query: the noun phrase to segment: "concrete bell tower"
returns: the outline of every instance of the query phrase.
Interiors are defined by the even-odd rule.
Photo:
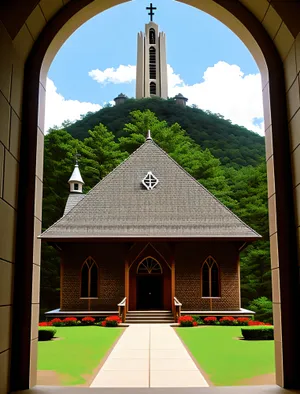
[[[141,32],[138,33],[137,42],[137,56],[136,79],[136,99],[155,96],[167,99],[168,95],[167,76],[166,45],[166,40],[165,33],[159,32],[159,28],[157,24],[153,22],[153,12],[156,8],[150,2],[150,7],[145,8],[151,12],[149,12],[150,18],[150,22],[145,25],[145,33]]]

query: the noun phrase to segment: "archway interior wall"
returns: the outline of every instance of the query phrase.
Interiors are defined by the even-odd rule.
[[[16,244],[15,240],[17,217],[18,174],[20,159],[20,145],[22,114],[23,77],[24,65],[33,45],[44,28],[55,14],[68,4],[67,0],[41,1],[36,6],[15,37],[11,37],[5,27],[7,20],[0,22],[0,52],[2,56],[0,66],[0,219],[0,225],[0,309],[2,325],[2,335],[0,347],[0,387],[3,392],[8,392],[9,386],[12,305],[13,301],[13,280]],[[267,0],[240,0],[257,17],[273,41],[284,63],[288,108],[289,129],[291,146],[298,240],[300,244],[300,147],[300,105],[299,82],[300,60],[300,36],[294,37],[280,16]],[[48,68],[58,49],[75,29],[98,12],[122,2],[97,1],[89,8],[85,7],[72,18],[72,24],[66,24],[57,36],[57,47],[54,40],[47,52],[40,77],[39,94],[39,117],[37,125],[37,147],[35,181],[35,200],[33,233],[29,234],[33,247],[33,256],[32,279],[33,284],[31,320],[31,347],[30,386],[35,385],[37,344],[37,326],[39,305],[40,245],[37,236],[41,230],[41,213],[44,121],[45,97],[45,81]],[[273,296],[276,327],[276,348],[277,382],[282,385],[282,353],[280,323],[280,294],[276,207],[273,162],[272,114],[270,108],[270,88],[268,84],[268,74],[263,82],[264,111],[266,131],[266,154],[268,166],[272,269],[273,273]],[[243,27],[237,22],[233,23],[222,17],[224,10],[218,14],[213,0],[191,1],[187,3],[205,11],[218,18],[235,32],[249,48],[254,43],[247,33],[244,37],[238,30]],[[251,43],[247,44],[247,36]],[[20,179],[22,187],[26,187]]]

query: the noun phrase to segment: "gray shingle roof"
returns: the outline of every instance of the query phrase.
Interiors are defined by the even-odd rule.
[[[147,140],[140,148],[102,180],[80,201],[65,215],[42,234],[41,238],[46,240],[68,238],[181,238],[235,238],[248,240],[259,238],[258,234],[243,222],[220,202],[198,182],[193,178],[157,145],[151,140]],[[153,190],[147,190],[142,184],[142,180],[150,170],[160,181]]]
[[[85,195],[81,193],[70,193],[68,197],[64,212],[64,216],[65,215],[80,201],[85,197]]]

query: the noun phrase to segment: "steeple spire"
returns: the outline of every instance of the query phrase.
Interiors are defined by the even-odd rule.
[[[68,182],[70,186],[70,192],[73,193],[82,193],[82,187],[84,183],[79,169],[78,160],[78,154],[75,155],[76,159],[76,163],[72,174]]]

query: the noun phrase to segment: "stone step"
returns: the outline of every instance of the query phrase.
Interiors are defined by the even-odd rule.
[[[155,320],[151,319],[147,320],[133,320],[135,321],[127,320],[126,318],[126,324],[170,324],[174,323],[174,319],[170,320]]]
[[[153,314],[142,313],[138,314],[132,313],[127,313],[127,316],[130,317],[140,317],[144,316],[149,317],[159,317],[163,318],[167,317],[165,318],[171,317],[174,315],[170,313],[171,314],[161,314],[157,313]]]

